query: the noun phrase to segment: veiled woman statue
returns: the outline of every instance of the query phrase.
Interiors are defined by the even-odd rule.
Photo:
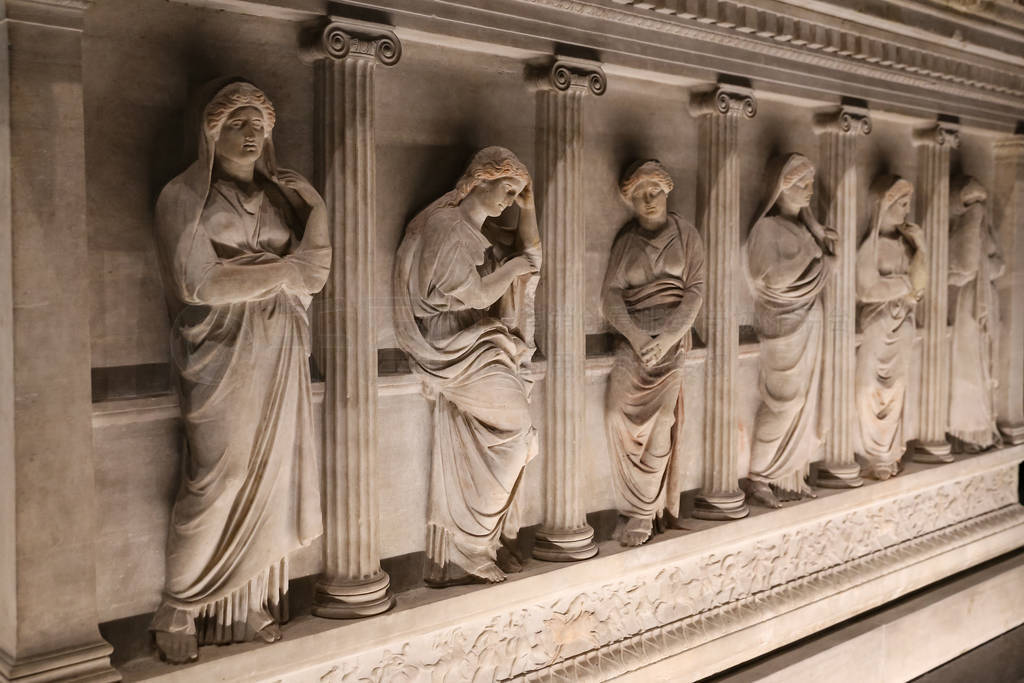
[[[533,354],[533,341],[523,329],[532,327],[532,299],[528,292],[540,268],[541,248],[528,170],[509,149],[489,146],[476,153],[454,189],[429,205],[411,221],[397,253],[394,276],[396,338],[424,384],[424,392],[433,402],[433,438],[428,510],[426,582],[435,587],[480,580],[497,583],[519,567],[511,556],[498,553],[500,537],[528,461],[537,453],[537,437],[529,411],[530,384],[523,371]],[[501,239],[502,228],[488,219],[498,217],[514,203],[518,205],[520,222],[512,239]]]
[[[994,280],[1002,276],[1005,267],[995,241],[986,208],[987,192],[973,177],[960,177],[950,189],[951,207],[951,227],[949,249],[949,284],[956,287],[955,305],[951,307],[953,319],[952,366],[951,395],[955,398],[951,406],[949,434],[956,440],[959,451],[974,453],[993,446],[1001,441],[996,422],[994,394],[997,383],[993,371],[997,355],[996,344],[998,338],[999,302]]]
[[[697,231],[676,214],[667,212],[667,195],[673,188],[673,180],[657,160],[633,164],[620,184],[621,195],[632,208],[634,217],[619,233],[613,245],[602,288],[602,312],[617,333],[615,362],[609,378],[605,415],[614,486],[620,514],[625,518],[614,534],[623,545],[636,546],[651,538],[656,520],[671,523],[679,516],[680,491],[677,471],[683,415],[683,361],[691,345],[690,329],[704,299],[704,249]]]
[[[264,93],[247,82],[233,82],[220,89],[204,109],[197,161],[163,188],[156,206],[156,225],[162,276],[172,316],[171,346],[187,437],[181,484],[172,512],[167,547],[165,597],[151,624],[161,656],[175,663],[194,660],[199,644],[220,644],[257,639],[270,642],[280,638],[279,624],[287,619],[288,554],[322,534],[318,469],[313,430],[309,368],[310,336],[307,308],[313,294],[323,288],[331,262],[326,209],[316,191],[299,174],[276,167],[271,139],[276,112]]]
[[[806,481],[811,461],[819,459],[825,428],[821,423],[820,397],[823,362],[823,315],[822,292],[833,271],[836,232],[821,225],[810,210],[815,169],[809,160],[798,153],[772,161],[767,176],[770,180],[768,195],[751,230],[746,247],[747,270],[755,304],[755,323],[760,341],[759,384],[761,399],[754,426],[748,492],[755,501],[770,507],[780,507],[782,501],[814,496]]]
[[[856,291],[858,303],[858,327],[863,335],[856,357],[855,404],[858,419],[854,429],[854,450],[861,464],[863,476],[886,479],[898,473],[906,445],[903,435],[904,406],[915,332],[914,312],[927,284],[927,253],[922,228],[906,221],[914,188],[908,181],[894,176],[882,176],[872,184],[869,195],[870,209],[869,230],[857,252],[856,271]]]

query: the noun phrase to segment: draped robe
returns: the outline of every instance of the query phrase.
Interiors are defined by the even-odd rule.
[[[522,317],[517,309],[526,299],[517,291],[531,276],[521,276],[498,302],[493,305],[482,298],[481,278],[499,265],[493,244],[478,230],[465,221],[449,195],[444,196],[411,221],[397,254],[395,269],[396,336],[433,403],[433,434],[428,509],[427,552],[427,583],[443,583],[475,572],[495,561],[499,537],[511,509],[526,463],[537,453],[537,437],[529,411],[530,382],[522,373],[534,350],[508,323]]]
[[[619,511],[627,517],[653,519],[666,510],[673,516],[679,516],[681,432],[684,414],[683,389],[683,366],[686,351],[691,348],[691,335],[689,329],[653,367],[644,367],[636,352],[622,335],[616,335],[615,358],[606,394],[606,429],[612,464],[612,479]],[[702,303],[704,287],[704,256],[702,242],[696,230],[674,214],[670,214],[666,226],[653,236],[633,221],[620,233],[612,247],[603,287],[604,297],[612,290],[620,290],[628,314],[637,326],[655,337],[662,332],[666,318],[682,306],[685,310],[681,324],[689,328]],[[669,448],[663,453],[651,452],[650,446],[657,430],[670,421]]]
[[[1002,261],[987,223],[984,204],[975,204],[956,215],[950,237],[949,252],[950,281],[961,284],[956,290],[953,323],[951,397],[949,433],[962,441],[981,447],[993,446],[999,438],[994,405],[994,392],[997,384],[993,372],[998,335],[999,313],[998,293],[993,281],[1002,274]]]
[[[819,457],[823,435],[820,411],[821,378],[823,366],[823,309],[821,294],[831,274],[830,262],[808,228],[802,222],[779,215],[765,215],[753,225],[747,244],[748,273],[755,300],[755,321],[760,341],[759,385],[761,400],[756,416],[751,450],[750,479],[767,483],[788,491],[801,491],[811,462]]]
[[[198,161],[164,188],[156,206],[157,232],[163,280],[172,314],[171,348],[187,438],[181,485],[173,507],[167,549],[164,601],[151,626],[152,630],[198,635],[199,644],[249,640],[267,624],[287,620],[287,555],[323,533],[309,369],[310,335],[307,309],[312,295],[324,286],[332,257],[330,248],[314,248],[298,238],[291,226],[299,225],[295,208],[275,180],[269,139],[251,192],[226,179],[218,179],[213,169],[212,141],[206,139]]]
[[[862,341],[856,353],[855,407],[858,419],[853,432],[853,442],[856,455],[868,468],[885,469],[893,474],[906,448],[903,432],[904,407],[915,333],[914,305],[907,302],[903,295],[887,300],[864,302],[864,292],[859,290],[858,325],[862,333]],[[891,236],[871,235],[859,248],[857,256],[859,271],[876,273],[878,279],[909,277],[912,255],[910,243],[900,233]],[[861,283],[858,279],[858,287],[869,286],[870,282]]]

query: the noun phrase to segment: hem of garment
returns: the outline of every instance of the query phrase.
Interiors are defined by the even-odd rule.
[[[218,600],[182,607],[183,601],[166,598],[156,613],[149,627],[151,631],[185,635],[196,635],[199,645],[225,644],[252,641],[259,631],[272,624],[282,624],[288,621],[288,562],[285,558],[273,564],[239,588]]]

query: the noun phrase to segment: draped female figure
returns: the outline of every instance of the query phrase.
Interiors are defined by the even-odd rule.
[[[887,175],[876,179],[869,191],[870,214],[868,231],[857,252],[856,269],[856,290],[858,305],[858,327],[863,337],[856,356],[855,398],[857,421],[854,430],[854,450],[862,469],[862,475],[878,479],[886,479],[898,473],[906,445],[903,430],[905,399],[915,332],[915,310],[927,284],[927,255],[923,232],[919,226],[907,222],[914,187],[902,178]]]
[[[533,353],[531,288],[535,288],[541,253],[529,173],[508,149],[490,146],[476,153],[456,187],[420,212],[409,224],[396,256],[394,283],[396,337],[433,404],[433,435],[428,502],[426,582],[436,587],[477,580],[504,581],[506,571],[518,569],[514,559],[497,551],[527,462],[537,453],[537,437],[529,411],[530,381],[523,372]],[[519,208],[519,225],[513,240],[488,239],[481,229],[500,234],[502,230],[488,219],[498,217],[515,202]]]
[[[279,624],[287,619],[288,555],[323,533],[309,369],[310,335],[307,310],[312,296],[324,286],[331,261],[326,209],[317,192],[299,174],[276,167],[271,134],[277,115],[263,92],[247,82],[233,82],[221,88],[204,108],[198,159],[164,188],[156,205],[156,230],[162,277],[172,317],[171,351],[187,438],[181,485],[173,508],[167,546],[164,600],[151,625],[161,656],[176,663],[197,658],[197,645],[260,639],[269,642],[280,638]]]
[[[986,206],[987,192],[973,177],[959,177],[950,187],[951,223],[949,250],[949,283],[954,289],[953,305],[950,309],[953,322],[951,394],[955,399],[950,408],[949,432],[962,452],[978,452],[1002,441],[997,427],[994,398],[997,382],[993,371],[997,353],[999,314],[999,300],[994,281],[1003,275],[1005,266],[998,250]]]
[[[619,233],[613,245],[602,288],[602,308],[606,318],[616,333],[616,352],[606,394],[606,429],[612,464],[612,479],[620,514],[625,518],[614,534],[623,545],[640,545],[652,535],[655,521],[668,516],[669,524],[679,516],[680,491],[678,470],[683,419],[683,362],[691,344],[691,327],[704,299],[704,249],[698,232],[676,214],[667,212],[667,196],[674,182],[660,163],[653,160],[632,165],[620,185],[621,196],[633,209],[634,217]]]
[[[820,397],[823,362],[823,315],[822,292],[833,271],[836,232],[818,223],[809,207],[813,193],[814,167],[804,155],[792,154],[773,162],[767,175],[771,180],[768,195],[751,230],[746,246],[747,273],[755,304],[755,323],[760,341],[759,385],[761,400],[754,424],[748,490],[755,501],[778,508],[783,500],[814,495],[805,481],[812,461],[818,459],[827,426],[821,423]]]

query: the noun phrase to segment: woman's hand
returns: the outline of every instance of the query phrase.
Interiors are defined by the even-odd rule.
[[[651,368],[659,362],[666,353],[667,348],[663,348],[664,344],[660,338],[651,339],[651,340],[642,347],[639,352],[639,356],[642,364],[647,368]]]
[[[925,250],[924,230],[919,226],[912,223],[905,223],[897,226],[897,230],[906,238],[915,249],[921,251]]]
[[[535,210],[534,196],[532,188],[532,181],[527,183],[523,190],[516,196],[515,201],[518,207],[524,210]]]
[[[280,170],[277,175],[277,181],[282,185],[296,192],[303,201],[311,208],[316,208],[324,205],[323,199],[313,186],[301,175],[291,170]]]
[[[513,258],[506,262],[506,267],[512,272],[514,277],[531,274],[538,272],[531,260],[526,256],[521,255]]]
[[[833,256],[837,254],[837,250],[839,242],[839,232],[833,228],[824,225],[824,229],[822,237],[822,245],[826,253]]]

